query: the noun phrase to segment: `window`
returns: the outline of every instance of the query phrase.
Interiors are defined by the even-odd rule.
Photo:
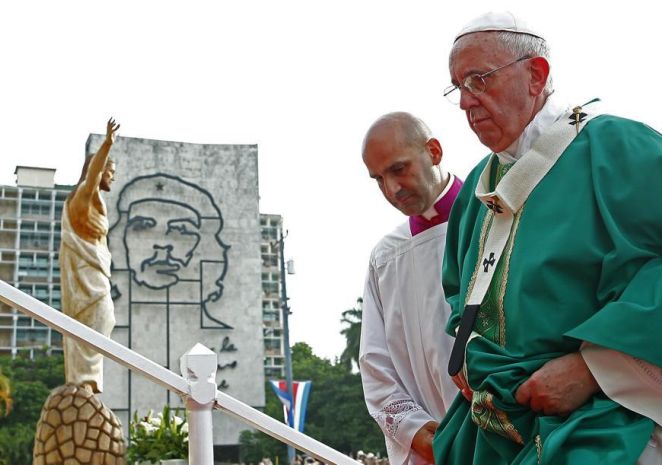
[[[24,284],[19,284],[18,289],[25,293],[32,294],[33,290],[33,286]]]
[[[264,342],[265,349],[270,350],[280,350],[280,340],[278,339],[265,339]]]
[[[263,264],[263,266],[270,267],[278,266],[278,257],[275,255],[268,255],[268,254],[262,256]]]
[[[41,233],[35,232],[27,232],[21,231],[20,236],[20,249],[39,249],[48,248],[49,243],[49,239],[48,234]]]
[[[45,345],[47,342],[48,333],[47,329],[43,328],[26,328],[24,329],[17,329],[16,334],[16,342],[17,346],[34,346]]]
[[[54,348],[61,349],[62,347],[62,336],[59,332],[55,331],[51,331],[51,347]]]
[[[282,377],[282,371],[280,368],[272,367],[267,367],[269,368],[265,368],[265,377],[270,378],[278,378]]]
[[[263,284],[263,288],[264,292],[268,295],[278,294],[279,290],[279,288],[278,283],[268,282],[264,283]]]
[[[18,327],[30,327],[31,325],[31,318],[30,318],[26,316],[20,315],[17,320],[16,325]]]
[[[36,199],[36,191],[27,189],[28,190],[23,190],[22,194],[22,198],[25,199],[32,199],[32,200]]]
[[[21,216],[50,216],[50,204],[45,202],[33,201],[28,200],[21,202]]]

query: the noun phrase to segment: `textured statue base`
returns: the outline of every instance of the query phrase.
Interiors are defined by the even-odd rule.
[[[125,454],[126,447],[120,422],[117,418],[92,392],[88,386],[82,385],[67,384],[53,390],[45,402],[37,426],[33,456],[33,465],[126,465]]]

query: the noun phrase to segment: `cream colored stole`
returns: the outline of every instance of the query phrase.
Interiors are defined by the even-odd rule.
[[[535,141],[531,149],[518,160],[499,182],[494,190],[490,190],[491,171],[496,155],[492,154],[481,175],[475,191],[476,197],[488,208],[495,212],[484,246],[484,256],[478,258],[481,262],[482,270],[478,272],[467,300],[449,362],[449,373],[452,377],[463,368],[466,345],[472,335],[476,316],[491,282],[498,262],[510,236],[515,214],[521,209],[529,195],[549,171],[574,139],[590,120],[601,114],[595,100],[585,105],[568,111]]]

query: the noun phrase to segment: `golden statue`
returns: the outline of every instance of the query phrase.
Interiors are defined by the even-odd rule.
[[[109,337],[115,323],[113,303],[110,294],[110,276],[111,256],[107,244],[108,223],[106,207],[100,191],[109,191],[115,173],[115,163],[108,157],[119,127],[112,118],[108,121],[105,140],[97,152],[86,159],[79,182],[67,198],[63,209],[61,229],[60,264],[63,313]],[[33,453],[33,465],[126,465],[125,455],[126,445],[119,420],[96,396],[103,388],[103,356],[86,345],[65,336],[63,341],[66,384],[53,390],[45,402],[37,425]]]
[[[111,117],[107,124],[105,140],[97,152],[86,159],[79,182],[68,197],[63,208],[62,225],[62,234],[59,259],[61,272],[62,309],[65,314],[87,325],[105,336],[109,336],[115,324],[113,304],[110,294],[110,276],[111,256],[107,244],[108,223],[106,206],[101,196],[101,191],[109,191],[115,173],[115,163],[108,157],[119,126]],[[88,385],[94,393],[102,392],[103,388],[103,356],[87,346],[65,336],[63,343],[66,381],[76,385]]]

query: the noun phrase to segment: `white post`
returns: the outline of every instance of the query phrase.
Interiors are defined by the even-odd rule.
[[[180,368],[182,375],[189,383],[190,389],[186,404],[189,429],[189,465],[214,465],[213,458],[213,436],[212,411],[216,395],[216,385],[215,380],[217,368],[217,359],[216,354],[204,346],[198,343],[180,358]]]

